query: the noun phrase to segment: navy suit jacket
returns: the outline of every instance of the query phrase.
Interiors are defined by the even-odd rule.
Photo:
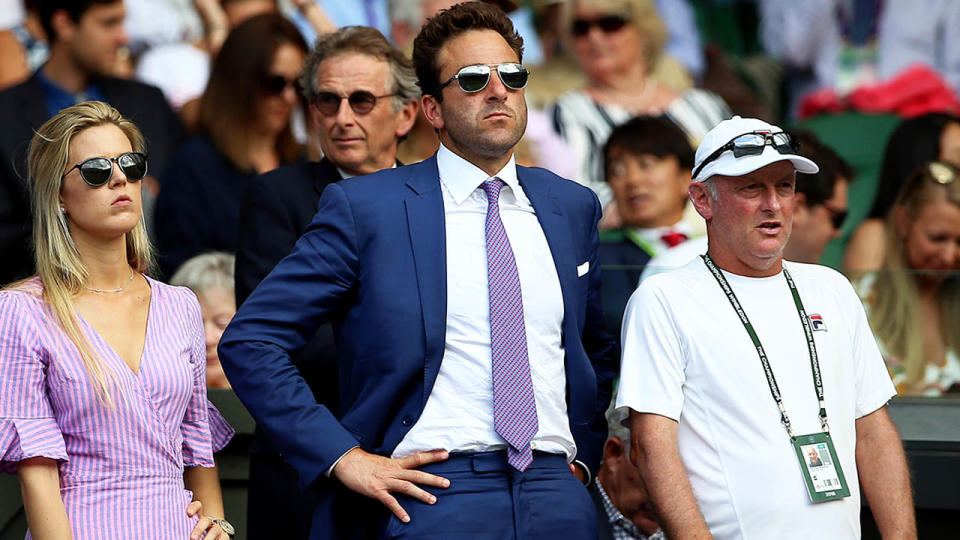
[[[444,209],[435,156],[420,163],[345,180],[325,188],[316,216],[289,256],[282,260],[248,297],[220,341],[220,357],[233,388],[288,461],[297,470],[302,483],[316,488],[321,501],[314,515],[312,538],[362,537],[377,529],[374,516],[388,515],[380,503],[352,493],[323,473],[354,445],[380,455],[389,455],[421,415],[436,378],[444,352],[446,321],[446,265]],[[606,435],[605,412],[617,366],[612,341],[604,327],[600,296],[597,224],[602,211],[595,195],[586,188],[541,169],[518,167],[519,182],[533,205],[551,251],[562,289],[564,312],[563,335],[569,421],[578,451],[576,458],[597,472]],[[290,352],[299,349],[325,320],[333,322],[338,351],[341,413],[339,419],[318,403],[290,360]],[[577,275],[587,262],[588,272]]]

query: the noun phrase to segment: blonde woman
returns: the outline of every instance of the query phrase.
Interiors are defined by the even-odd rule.
[[[31,141],[29,153],[37,276],[0,290],[0,471],[18,474],[31,537],[38,539],[142,538],[161,540],[199,538],[227,540],[231,527],[223,519],[223,506],[213,455],[234,433],[206,399],[204,343],[198,301],[188,289],[167,286],[146,277],[152,258],[141,218],[141,180],[147,172],[143,137],[137,128],[106,103],[88,101],[63,110],[40,127]]]
[[[574,51],[587,79],[584,88],[564,93],[548,112],[552,115],[556,129],[570,147],[580,167],[575,179],[594,190],[605,207],[612,199],[610,189],[603,179],[602,148],[613,128],[635,116],[646,115],[664,115],[684,130],[694,146],[714,126],[731,115],[728,106],[715,94],[683,84],[666,82],[672,78],[666,73],[683,71],[678,63],[663,52],[667,37],[666,29],[656,10],[654,0],[573,0],[570,4],[570,18],[568,25]]]
[[[934,396],[960,390],[960,279],[960,267],[960,174],[955,167],[943,162],[932,162],[923,166],[908,178],[886,222],[886,250],[884,269],[866,278],[861,288],[866,291],[870,322],[879,341],[899,393]]]

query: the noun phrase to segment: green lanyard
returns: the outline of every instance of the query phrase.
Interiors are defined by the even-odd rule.
[[[796,439],[771,367],[764,349],[755,331],[746,314],[725,277],[708,254],[702,256],[707,267],[715,278],[737,314],[750,337],[758,353],[772,395],[781,413],[781,421],[792,441]],[[795,284],[785,266],[783,272],[791,293],[801,321],[807,343],[814,385],[819,403],[819,416],[823,432],[829,434],[829,429],[825,407],[823,386],[816,347],[809,321],[803,306]]]

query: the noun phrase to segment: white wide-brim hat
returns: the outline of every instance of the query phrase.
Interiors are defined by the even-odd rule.
[[[760,154],[735,157],[732,150],[727,150],[700,170],[693,180],[701,182],[715,175],[732,176],[743,176],[775,162],[786,161],[792,162],[797,172],[811,174],[819,172],[819,167],[812,160],[793,153],[781,153],[769,143]],[[705,135],[696,152],[694,170],[698,169],[703,162],[717,150],[739,136],[755,132],[779,133],[782,129],[758,119],[735,116],[730,119],[722,121]]]

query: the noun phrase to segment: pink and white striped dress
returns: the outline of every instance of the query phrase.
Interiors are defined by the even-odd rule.
[[[187,517],[186,508],[193,496],[183,485],[183,467],[213,466],[213,453],[227,444],[234,432],[206,398],[204,337],[198,301],[190,290],[147,279],[152,291],[144,348],[139,370],[136,374],[84,320],[80,322],[97,356],[118,375],[121,391],[112,389],[117,405],[112,411],[98,400],[77,349],[57,324],[41,298],[42,282],[36,277],[21,290],[0,291],[0,472],[13,473],[20,460],[41,456],[58,460],[62,495],[75,540],[130,538],[165,540],[186,540],[198,518]]]

